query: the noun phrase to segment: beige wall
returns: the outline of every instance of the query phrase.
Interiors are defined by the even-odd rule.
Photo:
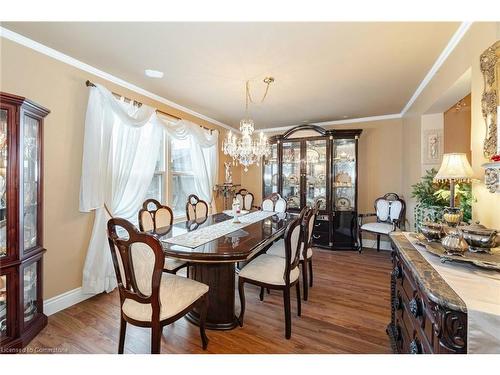
[[[0,37],[1,66],[0,75],[0,90],[26,97],[50,109],[51,113],[46,119],[44,126],[44,209],[44,245],[47,249],[44,265],[44,295],[46,299],[81,286],[83,266],[92,228],[93,214],[80,213],[78,209],[85,113],[88,99],[88,88],[84,85],[87,79],[104,85],[111,90],[159,109],[163,111],[210,128],[219,128],[210,123],[135,93],[66,64]],[[223,162],[225,158],[221,157],[219,168],[219,181],[223,182],[224,176]],[[240,170],[237,166],[233,171],[235,182],[239,182]],[[225,129],[220,129],[222,138],[225,134]]]
[[[471,160],[471,94],[462,99],[465,106],[461,106],[459,110],[456,109],[456,105],[454,105],[444,113],[444,152],[446,153],[457,152],[466,153],[469,163]]]
[[[330,129],[363,129],[359,142],[359,212],[372,212],[375,199],[388,192],[402,193],[402,180],[401,176],[402,166],[402,121],[398,119],[366,122],[351,124],[341,124],[325,128]],[[248,172],[242,171],[241,183],[243,187],[255,194],[257,205],[262,201],[262,167],[251,166]]]
[[[471,97],[471,134],[472,166],[477,176],[482,179],[485,173],[480,164],[486,162],[482,155],[482,143],[485,131],[484,124],[481,114],[481,95],[483,88],[483,80],[479,67],[479,60],[480,54],[500,37],[498,23],[474,23],[428,85],[403,118],[403,189],[408,198],[411,193],[411,185],[419,180],[421,171],[420,167],[421,151],[420,143],[421,117],[462,76],[467,69],[472,68]],[[473,191],[478,201],[473,205],[473,219],[481,221],[485,225],[496,228],[500,228],[500,214],[498,214],[500,205],[500,194],[491,194],[487,192],[483,183],[479,182],[473,185]],[[413,210],[415,201],[411,200],[408,209]],[[407,217],[412,218],[409,212]]]

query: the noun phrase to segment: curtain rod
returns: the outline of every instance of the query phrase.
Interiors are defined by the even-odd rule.
[[[140,102],[126,97],[117,93],[113,92],[112,93],[112,94],[121,98],[122,97],[125,99],[133,102],[140,106],[144,103]],[[157,109],[155,109],[156,112],[179,120],[181,120],[181,118],[177,116],[167,113]],[[96,87],[96,85],[92,82],[90,80],[86,80],[86,86],[89,87]],[[211,132],[215,129],[211,129],[201,125],[198,125],[202,128],[207,130]]]

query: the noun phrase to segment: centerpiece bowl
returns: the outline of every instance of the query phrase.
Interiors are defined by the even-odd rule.
[[[421,226],[420,231],[421,229],[421,232],[427,240],[429,242],[440,242],[442,238],[446,235],[443,224],[430,222],[424,222]]]
[[[463,237],[469,247],[469,251],[474,252],[483,252],[490,253],[492,248],[500,245],[500,238],[497,231],[493,229],[489,229],[482,225],[477,222],[471,225],[460,228],[463,234]]]

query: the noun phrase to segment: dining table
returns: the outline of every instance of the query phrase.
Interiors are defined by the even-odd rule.
[[[172,225],[156,229],[152,234],[161,242],[166,257],[187,261],[189,269],[188,277],[209,286],[208,298],[209,304],[205,323],[207,329],[222,330],[229,330],[234,328],[239,324],[235,311],[235,280],[238,269],[236,264],[248,261],[263,251],[283,235],[287,226],[298,215],[290,213],[260,213],[249,213],[247,218],[253,217],[255,221],[245,224],[232,224],[235,220],[229,213],[218,213],[199,219],[177,222]],[[196,309],[186,315],[187,320],[199,326],[199,313]],[[197,241],[203,241],[207,241],[197,247]],[[202,238],[194,240],[197,236]]]

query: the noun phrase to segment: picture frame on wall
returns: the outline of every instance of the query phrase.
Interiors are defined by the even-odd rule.
[[[444,135],[442,129],[429,129],[424,131],[423,144],[424,148],[423,153],[423,164],[437,164],[441,163],[444,147],[443,137]]]

